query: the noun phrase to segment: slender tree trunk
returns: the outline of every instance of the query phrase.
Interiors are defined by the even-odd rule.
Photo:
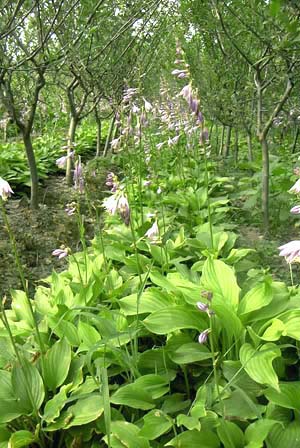
[[[227,158],[229,154],[231,139],[231,134],[232,128],[231,126],[227,126],[227,132],[226,141],[223,154],[225,159],[226,158]]]
[[[96,157],[98,157],[100,156],[101,146],[102,128],[101,118],[100,118],[98,113],[97,112],[95,108],[95,116],[97,128],[97,140],[96,153]]]
[[[67,142],[68,149],[67,150],[67,154],[69,155],[72,150],[73,150],[75,141],[75,135],[78,122],[77,118],[75,116],[71,116],[68,133]],[[71,172],[72,166],[72,159],[71,157],[67,159],[66,174],[65,176],[66,178],[67,185],[71,186],[72,184],[72,170]]]
[[[262,206],[263,218],[264,228],[267,233],[269,226],[269,152],[267,140],[266,135],[262,134],[259,138],[262,150]]]
[[[299,135],[299,126],[297,126],[296,129],[293,142],[292,146],[291,153],[294,154],[296,149],[298,137]]]
[[[235,134],[234,151],[234,157],[235,163],[237,166],[238,161],[239,151],[239,137],[238,130],[239,129],[235,128]]]
[[[30,202],[31,208],[36,209],[38,208],[38,175],[36,161],[34,152],[30,133],[23,132],[22,136],[24,144],[28,162],[30,172],[31,180],[31,198]]]
[[[219,127],[217,123],[216,122],[215,129],[216,138],[215,143],[216,153],[218,152],[219,142]]]
[[[111,121],[109,131],[107,136],[103,153],[103,157],[106,157],[108,151],[109,145],[111,141],[114,129],[114,126],[116,118],[115,115],[114,115]]]
[[[224,138],[225,136],[225,125],[223,125],[222,128],[220,143],[219,151],[219,155],[222,155],[223,153]]]
[[[248,161],[251,162],[253,161],[253,155],[252,138],[251,131],[247,130],[247,138],[248,154]]]

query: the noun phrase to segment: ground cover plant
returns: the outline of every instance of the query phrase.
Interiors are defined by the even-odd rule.
[[[74,4],[62,0],[52,4],[19,2],[14,10],[6,3],[0,22],[4,30],[0,43],[3,66],[0,70],[0,93],[3,103],[21,133],[29,167],[28,172],[15,139],[1,145],[0,216],[11,253],[11,268],[18,274],[20,287],[8,290],[0,300],[0,448],[153,447],[255,448],[300,447],[299,402],[299,361],[300,315],[297,265],[300,253],[300,242],[297,238],[300,186],[297,148],[298,110],[293,92],[296,82],[298,32],[294,25],[297,5],[280,2],[201,2],[202,9],[193,1],[151,3],[140,1],[129,4],[105,2]],[[56,268],[33,285],[29,281],[11,211],[16,196],[30,179],[32,216],[40,219],[36,172],[57,182],[62,226],[72,228],[73,240],[57,226],[57,246],[45,247]],[[68,125],[66,144],[61,148],[61,134],[42,124],[45,115],[55,116],[58,105],[69,112],[69,124],[65,113],[61,129]],[[271,257],[270,240],[277,238],[277,271],[263,263]],[[224,75],[219,75],[222,62],[236,59],[239,67],[224,65]],[[162,39],[169,26],[181,38]],[[30,72],[33,98],[23,85]],[[103,142],[103,116],[111,119]],[[187,27],[176,22],[191,12]],[[88,115],[92,126],[76,126]],[[196,54],[201,55],[201,68],[194,63]],[[280,30],[284,39],[275,45]],[[257,143],[251,140],[256,125]],[[42,134],[34,139],[32,129]]]

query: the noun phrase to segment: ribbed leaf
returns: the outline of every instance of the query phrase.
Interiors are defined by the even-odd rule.
[[[147,410],[151,409],[155,407],[154,402],[150,394],[141,387],[137,385],[133,384],[129,384],[120,388],[112,395],[111,399],[111,403],[115,404],[128,406],[133,408]]]
[[[24,413],[28,413],[29,414],[39,409],[44,399],[45,394],[43,382],[40,374],[36,367],[25,359],[22,362],[22,366],[14,366],[12,370],[12,384],[14,391],[15,396],[19,401],[20,406],[24,409]]]
[[[278,391],[270,388],[265,393],[265,394],[269,401],[279,406],[291,409],[300,409],[300,381],[294,382],[284,383],[280,383]]]
[[[155,409],[146,414],[143,418],[143,426],[139,434],[139,435],[148,439],[149,440],[153,440],[157,438],[163,434],[169,431],[172,426],[172,419],[166,415],[160,410]]]
[[[273,360],[281,355],[280,349],[274,344],[270,343],[263,345],[259,350],[255,350],[250,344],[246,343],[241,347],[240,352],[240,358],[242,365],[250,377],[255,381],[262,384],[266,384],[278,390],[278,378],[272,364]]]
[[[206,326],[205,320],[201,317],[199,312],[195,309],[195,310],[188,308],[188,306],[171,306],[155,312],[146,318],[143,322],[147,329],[152,332],[156,334],[165,334],[170,333],[176,330],[187,328],[191,328],[200,331],[204,330]]]
[[[44,361],[44,379],[45,383],[51,391],[55,391],[55,389],[61,385],[67,377],[71,361],[71,348],[69,344],[65,338],[56,342],[47,352]]]
[[[239,315],[243,315],[264,307],[269,304],[272,300],[273,296],[272,288],[268,282],[264,282],[257,285],[249,291],[247,293],[242,299],[239,306]]]
[[[27,447],[32,443],[36,440],[35,439],[34,435],[30,432],[26,430],[21,430],[12,434],[12,435],[9,440],[9,445],[7,445],[11,448],[20,448]]]
[[[264,446],[264,442],[273,426],[281,423],[275,420],[265,419],[260,419],[255,422],[250,424],[246,429],[245,434],[245,442],[247,443],[246,448],[261,448]]]

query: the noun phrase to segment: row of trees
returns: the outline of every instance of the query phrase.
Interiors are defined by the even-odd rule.
[[[104,111],[113,114],[122,97],[123,90],[131,81],[138,69],[147,70],[150,64],[157,58],[160,36],[166,35],[168,11],[173,5],[166,1],[156,0],[114,0],[63,0],[35,1],[21,0],[14,2],[2,1],[0,21],[0,95],[2,111],[6,113],[7,120],[13,120],[22,136],[31,174],[31,206],[35,209],[38,205],[38,177],[32,141],[32,131],[37,125],[36,118],[37,114],[48,120],[53,112],[66,111],[69,116],[69,129],[67,137],[68,152],[72,151],[78,122],[93,112],[99,129],[98,133],[99,141],[101,134],[101,115]],[[67,181],[71,181],[71,166],[70,159],[67,168]]]
[[[249,161],[253,160],[252,137],[256,137],[260,143],[262,158],[262,205],[265,229],[269,224],[269,138],[271,129],[280,125],[283,120],[287,121],[295,135],[292,147],[294,152],[299,133],[300,117],[299,87],[300,43],[300,31],[299,27],[300,9],[299,2],[280,0],[274,0],[267,2],[263,0],[234,1],[206,0],[183,0],[182,9],[188,26],[193,28],[193,36],[187,50],[191,63],[192,70],[201,94],[202,102],[207,117],[223,126],[221,149],[224,157],[228,157],[229,143],[233,130],[240,131],[247,135]],[[224,132],[227,128],[227,141],[223,143]]]

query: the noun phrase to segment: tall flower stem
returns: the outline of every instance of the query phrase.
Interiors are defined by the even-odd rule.
[[[211,244],[212,250],[214,250],[214,245],[213,228],[212,219],[211,206],[209,194],[209,182],[208,167],[208,163],[206,151],[206,147],[204,144],[204,152],[205,172],[205,184],[207,199],[207,204],[208,218],[210,234]]]

